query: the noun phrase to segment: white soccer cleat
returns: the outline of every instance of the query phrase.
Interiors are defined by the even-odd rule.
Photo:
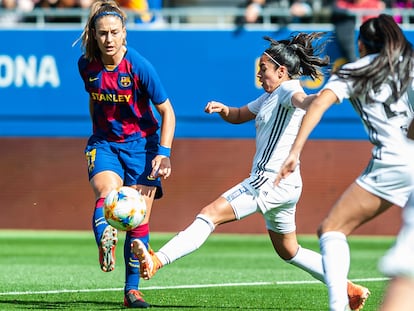
[[[113,271],[115,268],[115,251],[116,245],[118,241],[117,234],[117,230],[111,226],[108,225],[105,229],[102,235],[98,249],[99,249],[99,260],[102,271],[107,272]]]

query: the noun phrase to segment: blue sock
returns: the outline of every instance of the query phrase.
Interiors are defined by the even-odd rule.
[[[124,247],[125,271],[126,271],[125,280],[125,285],[124,292],[127,293],[128,291],[133,289],[137,290],[139,287],[140,276],[139,273],[139,262],[137,258],[133,254],[131,251],[131,240],[136,239],[131,237],[131,233],[127,231],[126,235]],[[146,247],[148,247],[149,237],[149,233],[143,237],[138,238],[145,244]]]
[[[100,243],[100,242],[103,232],[108,225],[108,224],[104,216],[104,211],[103,206],[104,198],[101,198],[96,201],[95,208],[92,221],[92,226],[96,242],[99,247]]]

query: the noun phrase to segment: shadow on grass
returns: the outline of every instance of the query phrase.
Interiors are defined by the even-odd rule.
[[[14,299],[12,300],[0,300],[0,311],[5,309],[10,310],[53,310],[118,310],[125,309],[122,303],[116,302],[110,302],[104,301],[100,302],[94,301],[57,301],[53,302],[22,300]],[[299,311],[301,310],[294,307],[291,308],[287,306],[261,307],[218,306],[172,305],[160,305],[152,304],[150,309],[165,310],[270,310],[283,311],[292,310]]]
[[[213,305],[207,306],[177,306],[179,305],[174,306],[156,305],[152,304],[151,307],[152,309],[156,309],[160,311],[164,309],[173,310],[180,310],[184,309],[191,310],[242,310],[260,311],[264,310],[287,311],[291,310],[294,311],[305,311],[305,309],[299,309],[296,307],[281,306],[267,307],[262,307],[258,306],[254,307],[253,306],[249,307],[243,306],[211,306]],[[310,311],[312,310],[317,311],[321,311],[318,309],[306,309],[306,311]]]
[[[29,309],[34,310],[115,310],[124,309],[123,304],[118,302],[98,301],[55,301],[51,302],[47,301],[35,301],[25,300],[12,299],[8,300],[0,300],[0,310],[5,310],[3,309],[11,310],[15,307],[15,310]]]

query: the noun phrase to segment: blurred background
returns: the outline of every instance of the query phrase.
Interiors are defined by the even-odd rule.
[[[156,202],[151,225],[153,231],[167,232],[179,230],[193,219],[197,211],[228,188],[248,176],[254,151],[254,124],[229,125],[216,116],[208,116],[202,111],[208,100],[218,100],[232,106],[241,106],[256,98],[263,92],[256,79],[257,60],[269,44],[262,38],[269,35],[279,41],[298,31],[324,31],[327,42],[326,53],[330,56],[331,64],[320,81],[302,79],[302,83],[308,93],[316,93],[328,78],[331,69],[356,58],[356,37],[362,21],[381,12],[391,14],[402,27],[410,41],[414,43],[412,1],[317,1],[165,0],[119,0],[128,15],[128,43],[150,60],[157,70],[175,108],[177,119],[176,137],[172,154],[173,176],[164,183],[165,197]],[[38,229],[89,230],[94,201],[87,179],[87,173],[83,150],[91,130],[88,108],[88,99],[77,70],[77,61],[82,52],[78,41],[86,21],[92,0],[0,0],[0,31],[3,40],[0,49],[0,203],[0,229]],[[366,166],[371,148],[359,120],[349,103],[345,102],[329,111],[315,130],[302,155],[302,169],[304,189],[298,208],[298,233],[314,233],[319,222],[335,200]],[[396,234],[400,225],[400,211],[396,208],[359,229],[358,234]],[[261,216],[255,216],[237,223],[221,226],[220,232],[264,233],[265,229]]]

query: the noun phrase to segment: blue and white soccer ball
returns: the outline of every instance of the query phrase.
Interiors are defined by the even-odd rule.
[[[142,195],[136,190],[130,187],[123,187],[112,190],[106,197],[104,201],[104,214],[107,221],[110,225],[117,229],[127,231],[134,229],[141,224],[145,217],[147,209],[145,201]]]

